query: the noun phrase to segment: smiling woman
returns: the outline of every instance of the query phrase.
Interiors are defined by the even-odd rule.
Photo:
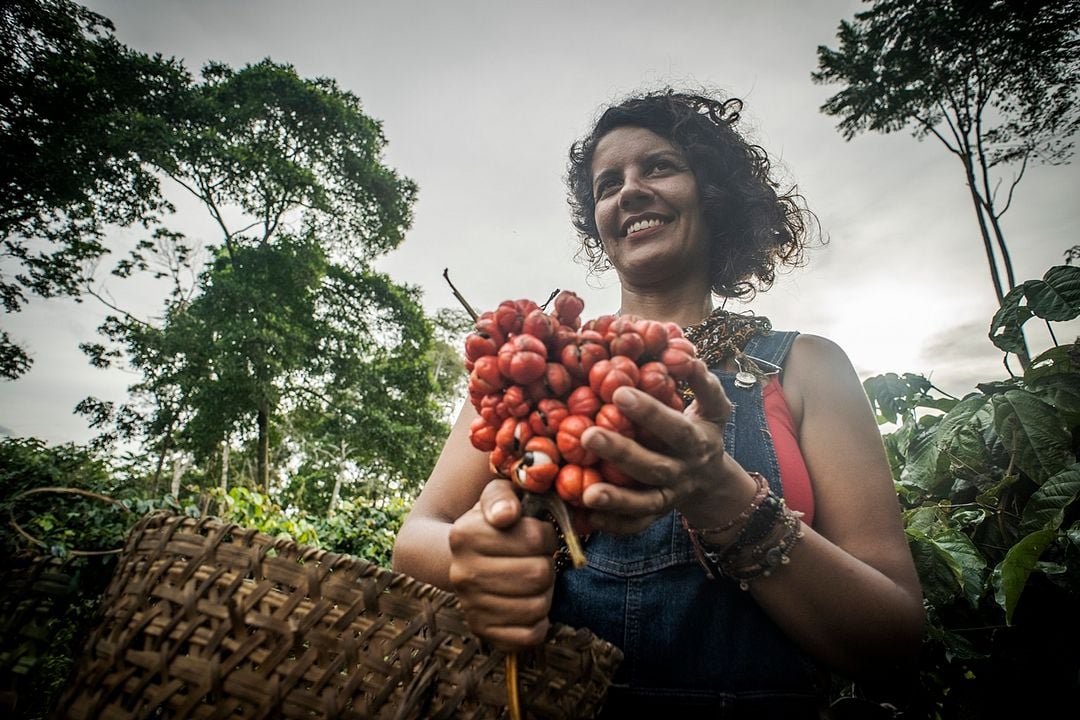
[[[580,342],[597,332],[607,341],[657,320],[693,341],[698,355],[680,371],[690,405],[677,409],[636,386],[618,387],[610,396],[611,408],[629,421],[630,432],[591,425],[580,434],[580,447],[619,472],[585,488],[579,497],[588,534],[586,567],[562,570],[553,561],[557,538],[549,523],[525,516],[513,484],[469,443],[470,428],[481,416],[467,403],[428,482],[397,538],[394,568],[457,592],[473,632],[501,648],[515,649],[541,642],[553,623],[589,628],[625,653],[603,713],[604,717],[681,714],[762,718],[817,718],[828,690],[822,669],[860,677],[905,679],[917,656],[922,626],[922,600],[880,436],[861,384],[844,352],[825,338],[773,331],[767,318],[714,310],[713,297],[746,299],[771,286],[778,266],[799,263],[814,220],[797,195],[780,193],[770,176],[768,155],[735,132],[741,102],[665,91],[632,98],[605,111],[590,134],[571,149],[569,179],[575,225],[593,267],[612,266],[620,280],[620,319],[581,325]]]

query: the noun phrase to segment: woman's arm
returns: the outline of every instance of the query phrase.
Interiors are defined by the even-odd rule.
[[[811,479],[815,500],[815,524],[791,553],[789,565],[780,572],[752,583],[752,591],[763,608],[805,648],[829,664],[849,674],[860,675],[876,668],[887,672],[892,664],[912,665],[919,651],[924,617],[921,589],[905,536],[900,509],[880,434],[861,383],[844,352],[836,344],[818,337],[801,335],[793,346],[785,368],[785,387],[800,434],[799,442]]]
[[[790,561],[771,575],[751,581],[750,592],[775,621],[807,651],[834,668],[853,675],[873,674],[911,663],[918,653],[923,621],[921,591],[906,542],[896,495],[878,431],[861,385],[845,354],[832,342],[806,335],[797,339],[785,367],[785,391],[800,428],[800,443],[815,493],[815,528],[803,527],[804,536],[789,554]],[[595,526],[613,532],[633,531],[674,506],[695,528],[721,527],[747,507],[757,489],[753,480],[723,449],[722,428],[728,416],[722,386],[699,364],[690,380],[698,402],[683,416],[635,390],[619,389],[614,399],[629,417],[664,438],[672,452],[663,456],[609,432],[593,428],[582,438],[587,446],[651,487],[642,491],[599,485],[589,489],[584,498]]]
[[[468,438],[470,424],[476,414],[468,403],[454,426],[432,474],[396,537],[393,555],[393,570],[457,593],[472,631],[504,650],[536,644],[546,636],[554,579],[552,556],[556,547],[554,528],[547,522],[521,516],[521,505],[508,480],[492,480],[486,453],[473,448]]]

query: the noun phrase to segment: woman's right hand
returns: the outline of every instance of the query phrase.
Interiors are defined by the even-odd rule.
[[[477,504],[452,524],[449,536],[451,553],[450,580],[463,608],[468,625],[473,632],[502,650],[511,651],[538,644],[547,636],[554,583],[553,555],[556,549],[555,530],[549,522],[523,516],[521,503],[508,480],[496,479],[486,485]]]

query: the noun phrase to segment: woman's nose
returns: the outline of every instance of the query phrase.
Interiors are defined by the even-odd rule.
[[[619,203],[622,208],[633,207],[643,201],[647,201],[651,196],[651,191],[647,184],[635,173],[630,173],[624,179],[620,191]]]

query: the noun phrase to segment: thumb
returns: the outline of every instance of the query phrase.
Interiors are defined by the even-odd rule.
[[[486,521],[495,528],[505,528],[511,526],[521,517],[522,511],[521,503],[510,481],[503,479],[494,479],[487,484],[482,492],[480,499],[481,509]]]

